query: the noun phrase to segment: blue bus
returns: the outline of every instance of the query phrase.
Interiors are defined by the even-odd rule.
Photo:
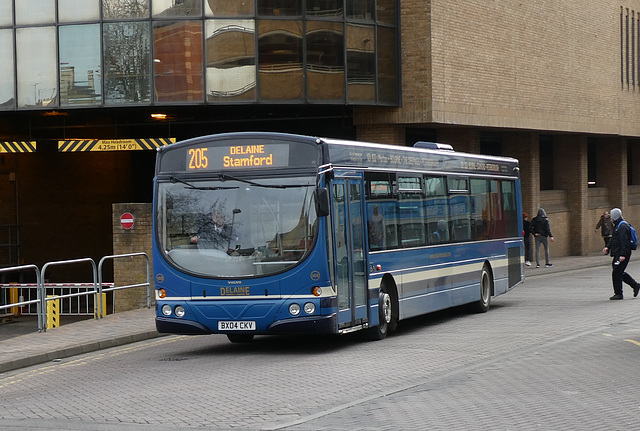
[[[413,148],[279,133],[248,132],[219,134],[191,139],[158,149],[154,182],[153,255],[157,308],[156,327],[160,333],[189,334],[226,334],[231,342],[248,342],[257,334],[325,333],[340,334],[361,330],[371,339],[383,339],[403,319],[466,304],[475,312],[488,312],[492,297],[507,292],[524,279],[520,183],[517,159],[459,153],[442,144],[418,142]]]

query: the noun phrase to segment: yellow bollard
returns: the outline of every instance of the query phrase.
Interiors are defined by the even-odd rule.
[[[102,315],[104,316],[107,314],[106,309],[106,303],[107,305],[106,297],[107,293],[102,293],[101,296],[101,307]],[[98,294],[94,294],[94,318],[97,318],[98,310],[97,311],[98,302],[97,300]]]
[[[16,288],[11,287],[13,288],[9,288],[9,303],[12,304],[19,302],[19,297],[18,293],[19,293],[17,286]],[[20,308],[18,307],[12,307],[9,309],[11,314],[19,315],[20,313]],[[10,283],[13,284],[15,283]]]
[[[46,328],[49,329],[55,328],[59,326],[60,299],[51,300],[47,301],[47,317]],[[53,297],[56,295],[49,295],[46,297]]]

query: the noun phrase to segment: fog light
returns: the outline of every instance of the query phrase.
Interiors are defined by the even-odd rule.
[[[299,305],[295,303],[294,303],[289,306],[289,311],[291,315],[296,316],[300,314],[301,309]]]
[[[175,307],[174,311],[176,316],[179,317],[183,317],[185,314],[185,308],[179,305]]]
[[[312,314],[315,312],[316,308],[314,303],[308,302],[304,304],[304,312],[307,314]]]
[[[164,306],[163,304],[161,311],[162,309],[162,314],[166,316],[170,316],[172,312],[170,305],[166,304]]]

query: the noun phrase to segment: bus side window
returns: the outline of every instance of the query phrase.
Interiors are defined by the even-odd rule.
[[[425,176],[424,180],[426,197],[424,203],[424,220],[427,234],[428,244],[439,244],[449,242],[448,215],[448,207],[445,193],[445,189],[444,177],[439,177]]]

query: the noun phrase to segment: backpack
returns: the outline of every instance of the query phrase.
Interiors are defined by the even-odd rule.
[[[629,245],[631,250],[636,250],[638,245],[638,239],[636,231],[633,227],[633,226],[623,220],[621,223],[625,223],[629,226],[630,234],[630,241]]]

